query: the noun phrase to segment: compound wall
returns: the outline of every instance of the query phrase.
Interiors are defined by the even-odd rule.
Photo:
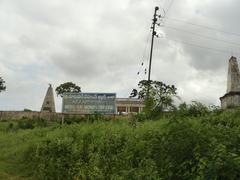
[[[20,119],[24,117],[32,119],[36,119],[41,118],[49,120],[59,119],[60,120],[63,116],[63,114],[61,113],[57,113],[43,112],[31,111],[33,112],[21,111],[0,111],[0,120],[11,119]]]

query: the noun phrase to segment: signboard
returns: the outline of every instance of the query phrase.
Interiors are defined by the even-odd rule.
[[[62,112],[65,113],[88,114],[97,114],[95,113],[104,114],[115,114],[116,112],[116,93],[66,93],[63,95]]]

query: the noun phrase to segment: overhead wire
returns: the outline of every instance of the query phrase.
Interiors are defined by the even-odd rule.
[[[137,77],[136,77],[135,81],[134,85],[135,84],[131,93],[130,92],[130,96],[131,96],[133,92],[137,89],[138,84],[140,80],[144,79],[144,76],[146,76],[146,69],[145,67],[144,69],[144,64],[146,67],[146,56],[145,58],[147,50],[150,39],[150,35],[152,31],[150,30],[149,29],[149,33],[148,33],[146,38],[144,50],[141,58],[141,63],[137,73]],[[143,72],[142,71],[143,67],[145,72],[145,73],[141,73]],[[143,74],[145,75],[141,78],[140,76],[142,76],[142,74]]]
[[[172,0],[168,8],[165,12],[165,16],[161,17],[170,20],[177,21],[183,23],[189,24],[189,25],[201,27],[209,30],[221,32],[220,33],[228,34],[240,37],[240,34],[226,31],[222,30],[212,27],[204,25],[202,25],[175,18],[167,17],[166,15],[167,13],[171,7],[173,2],[173,0]],[[200,34],[182,29],[180,29],[175,27],[167,26],[165,24],[165,27],[170,29],[183,32],[197,36],[201,37],[202,38],[209,39],[225,43],[230,44],[235,46],[240,47],[240,43],[238,43],[221,39],[219,39],[212,37]],[[230,51],[214,48],[206,46],[196,44],[187,42],[185,41],[173,39],[166,37],[162,37],[176,42],[179,42],[190,46],[194,46],[199,48],[206,49],[208,50],[217,52],[222,53],[230,54]]]
[[[201,37],[202,38],[209,39],[225,43],[240,47],[240,43],[238,43],[234,42],[221,39],[219,39],[212,37],[204,35],[189,31],[185,30],[170,26],[166,25],[162,26],[164,29],[166,26],[166,28],[174,30],[179,31],[190,34]]]
[[[204,49],[211,51],[214,51],[220,53],[231,54],[231,52],[226,50],[214,48],[207,46],[199,45],[194,43],[190,43],[185,41],[173,39],[166,36],[162,38],[177,42],[185,44],[191,46],[193,46]],[[235,52],[234,52],[234,54],[239,54]]]
[[[172,7],[174,0],[170,0],[170,1],[169,5],[165,11],[165,18],[167,14],[171,7]]]
[[[203,28],[210,30],[215,31],[222,33],[236,36],[240,37],[240,34],[226,31],[222,30],[212,27],[195,23],[189,22],[188,21],[170,17],[167,17],[167,13],[168,13],[173,4],[174,0],[170,0],[170,2],[166,10],[160,6],[164,12],[164,16],[159,15],[160,18],[164,18],[172,21],[179,22]],[[238,43],[221,39],[216,38],[205,35],[200,34],[186,30],[177,28],[175,27],[168,26],[165,25],[164,27],[174,30],[183,32],[197,36],[201,37],[202,38],[209,39],[233,45],[239,47],[240,47],[240,43]],[[187,45],[196,47],[210,51],[214,51],[218,53],[222,53],[227,54],[233,53],[227,50],[219,49],[193,43],[180,40],[173,39],[165,36],[166,37],[162,37],[162,38],[177,42],[182,43]],[[147,49],[148,44],[150,39],[150,37],[148,34],[146,44],[143,52],[141,64],[137,73],[137,75],[140,75],[140,73],[144,67],[146,59],[145,56]],[[147,68],[145,68],[145,76],[147,72]],[[239,54],[234,52],[236,54],[240,55]]]
[[[176,18],[169,17],[165,17],[166,19],[179,22],[187,24],[194,26],[196,26],[204,28],[209,30],[216,31],[222,33],[231,35],[240,37],[240,34],[232,32],[225,31],[217,28],[211,27],[206,25],[202,25],[200,24],[194,23],[184,20]]]
[[[142,74],[143,68],[146,73],[146,62],[145,64],[146,60],[146,56],[145,58],[146,55],[148,44],[150,40],[150,35],[151,31],[149,31],[149,35],[148,33],[146,43],[145,45],[141,60],[141,64],[138,70],[137,74],[138,76],[142,75]],[[145,73],[144,73],[145,75],[147,74]]]

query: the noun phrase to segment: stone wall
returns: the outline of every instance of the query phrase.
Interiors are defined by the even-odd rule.
[[[38,119],[40,118],[45,119],[50,121],[52,120],[56,120],[60,121],[64,120],[64,117],[84,117],[89,115],[78,114],[70,113],[63,113],[45,112],[41,112],[33,111],[29,112],[25,111],[0,111],[0,121],[3,120],[9,120],[20,119],[24,117],[32,119]],[[104,115],[105,117],[111,119],[115,117],[117,115]]]
[[[240,93],[238,92],[231,92],[220,98],[221,102],[221,106],[224,110],[225,109],[233,107],[239,106],[240,102]]]
[[[32,119],[36,119],[41,118],[48,120],[52,120],[56,119],[57,120],[61,120],[64,115],[61,113],[56,113],[44,112],[30,111],[32,112],[22,111],[0,111],[0,120],[9,119],[19,119],[25,117]]]

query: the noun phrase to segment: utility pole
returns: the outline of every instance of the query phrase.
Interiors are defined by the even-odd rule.
[[[157,16],[158,18],[157,12],[159,9],[159,7],[155,7],[154,15],[153,17],[153,21],[151,29],[152,29],[152,39],[151,43],[150,58],[149,64],[148,79],[148,85],[147,94],[147,98],[149,98],[150,83],[151,79],[151,71],[152,59],[153,49],[154,41],[154,37],[158,35],[157,34],[155,30],[155,28],[157,24],[157,19],[158,21]]]

